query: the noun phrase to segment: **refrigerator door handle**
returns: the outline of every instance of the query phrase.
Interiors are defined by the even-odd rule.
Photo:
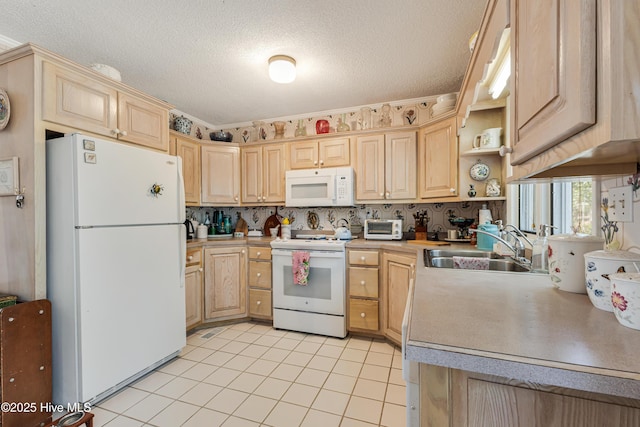
[[[180,287],[184,289],[185,283],[186,261],[186,233],[182,232],[182,229],[180,233]]]

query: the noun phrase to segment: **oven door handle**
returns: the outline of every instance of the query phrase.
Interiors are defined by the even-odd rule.
[[[311,259],[316,258],[344,258],[344,252],[340,251],[308,251]],[[278,256],[291,257],[294,250],[272,249],[272,257]]]

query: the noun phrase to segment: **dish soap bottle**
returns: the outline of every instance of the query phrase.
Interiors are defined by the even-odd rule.
[[[537,237],[533,242],[532,251],[532,256],[531,271],[539,273],[548,273],[548,239],[547,241],[548,232],[551,226],[546,224],[540,224],[539,231]]]

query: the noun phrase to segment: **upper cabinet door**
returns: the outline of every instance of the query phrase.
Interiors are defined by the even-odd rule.
[[[385,134],[385,199],[416,199],[416,132],[400,132]]]
[[[164,108],[154,105],[141,99],[119,92],[118,95],[118,125],[120,133],[118,138],[122,140],[167,152],[169,143],[168,110]]]
[[[514,99],[513,151],[510,162],[515,165],[523,162],[594,124],[596,117],[596,0],[551,0],[542,2],[533,0],[511,0],[512,95]]]
[[[222,206],[237,205],[240,203],[240,174],[239,147],[214,145],[201,146],[202,179],[202,203],[217,204]]]
[[[337,138],[333,139],[319,140],[319,163],[320,167],[331,167],[350,166],[350,142],[349,138]]]
[[[290,145],[290,169],[305,169],[318,167],[318,145],[317,141],[304,141],[302,142],[292,142]]]
[[[43,78],[42,95],[42,119],[107,136],[116,137],[118,98],[117,90],[81,74],[72,71],[55,65],[43,60],[42,67]]]
[[[458,148],[456,130],[456,118],[454,117],[434,124],[420,130],[420,136],[418,160],[420,197],[425,198],[452,197],[457,196],[458,162]]]
[[[243,148],[241,152],[242,164],[241,162],[242,172],[242,181],[241,185],[242,189],[241,195],[243,203],[258,203],[262,202],[262,177],[263,173],[262,168],[262,147],[256,146],[258,147],[251,147]]]
[[[384,200],[385,190],[385,161],[384,138],[384,134],[374,134],[370,135],[358,136],[356,140],[356,200]]]
[[[200,202],[201,176],[200,147],[198,143],[190,141],[176,136],[175,141],[175,155],[180,156],[182,160],[185,195],[185,201],[187,205],[193,205],[198,206]]]
[[[262,201],[270,203],[284,203],[285,199],[285,148],[284,144],[276,144],[263,147],[263,166]]]

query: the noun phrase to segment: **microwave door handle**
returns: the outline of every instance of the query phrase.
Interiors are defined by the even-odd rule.
[[[328,195],[329,200],[330,200],[334,203],[338,202],[337,201],[336,196],[337,193],[336,188],[337,184],[337,180],[335,176],[331,176],[329,177],[329,181],[327,185]]]

